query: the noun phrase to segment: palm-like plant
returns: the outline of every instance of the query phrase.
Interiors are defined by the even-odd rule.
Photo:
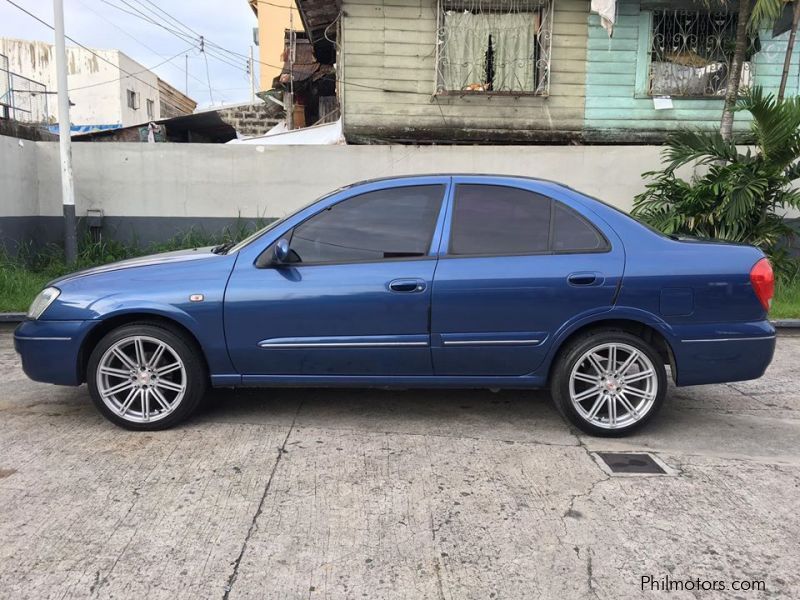
[[[755,87],[738,100],[735,111],[749,111],[753,117],[751,127],[756,146],[741,152],[732,142],[724,140],[718,132],[680,131],[671,136],[662,155],[666,165],[664,170],[645,173],[645,177],[653,178],[644,192],[635,198],[632,215],[669,234],[681,234],[747,243],[759,246],[770,256],[785,277],[797,271],[797,263],[789,258],[785,250],[786,242],[794,233],[782,217],[786,209],[800,207],[800,191],[793,189],[791,183],[800,176],[800,97],[779,101],[771,94],[765,94],[761,88]],[[690,163],[701,167],[702,172],[689,181],[679,178],[675,170]]]

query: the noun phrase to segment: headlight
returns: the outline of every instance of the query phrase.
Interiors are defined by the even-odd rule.
[[[60,290],[54,287],[48,287],[41,291],[36,297],[30,306],[27,316],[31,319],[37,320],[50,305],[60,294]]]

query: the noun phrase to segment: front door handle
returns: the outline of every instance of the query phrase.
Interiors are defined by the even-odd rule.
[[[567,278],[568,284],[575,286],[592,286],[601,284],[604,278],[599,273],[591,272],[579,272],[570,274]]]
[[[401,293],[416,293],[424,291],[426,288],[426,284],[424,280],[420,279],[395,279],[388,283],[389,291]]]

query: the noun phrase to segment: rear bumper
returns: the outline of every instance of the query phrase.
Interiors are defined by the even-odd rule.
[[[763,375],[773,358],[776,340],[774,327],[767,321],[758,322],[713,324],[698,326],[675,327],[674,332],[678,338],[673,345],[677,374],[676,385],[681,386],[741,381],[759,378]]]
[[[15,331],[14,338],[15,349],[21,358],[23,370],[30,379],[41,382],[63,385],[80,385],[82,381],[79,356],[82,343],[88,333],[98,323],[94,321],[35,321],[29,320],[21,323]]]

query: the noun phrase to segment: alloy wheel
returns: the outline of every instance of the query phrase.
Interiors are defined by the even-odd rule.
[[[650,358],[640,350],[628,344],[620,343],[605,343],[589,349],[577,360],[570,374],[569,385],[570,398],[577,413],[588,423],[604,429],[620,429],[629,427],[644,418],[652,409],[658,393],[658,375]]]
[[[151,336],[130,336],[117,341],[105,351],[99,362],[96,374],[97,389],[103,402],[115,415],[130,422],[147,423],[161,420],[173,412],[180,404],[186,392],[187,375],[184,363],[175,350],[165,342]]]

